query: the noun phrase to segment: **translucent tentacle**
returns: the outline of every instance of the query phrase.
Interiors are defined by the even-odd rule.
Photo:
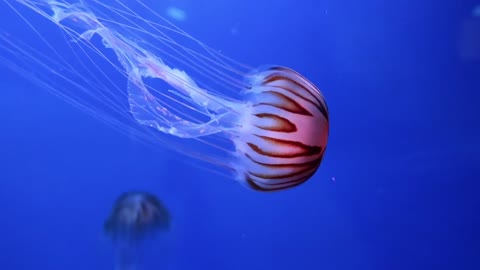
[[[138,268],[138,255],[137,253],[138,251],[135,246],[131,243],[125,243],[119,243],[115,250],[115,256],[114,269],[117,270],[137,270]]]
[[[117,33],[114,29],[108,28],[91,12],[80,6],[66,4],[56,1],[48,1],[53,13],[50,18],[66,31],[76,37],[89,42],[96,35],[100,36],[104,46],[114,51],[128,78],[128,100],[130,107],[130,111],[137,122],[154,128],[164,133],[184,138],[190,138],[208,135],[224,131],[227,126],[232,125],[232,122],[224,121],[224,119],[232,120],[232,116],[237,113],[234,109],[234,104],[219,97],[209,94],[206,90],[201,88],[183,71],[168,66],[158,57],[144,50],[140,45]],[[171,111],[157,96],[168,98],[173,95],[180,96],[185,102],[181,106],[194,108],[197,113],[201,113],[209,120],[199,123],[188,120]],[[159,78],[174,88],[176,92],[166,89],[158,89],[158,96],[152,94],[143,82],[143,78]],[[66,21],[70,22],[76,28],[82,28],[80,33],[66,26]]]

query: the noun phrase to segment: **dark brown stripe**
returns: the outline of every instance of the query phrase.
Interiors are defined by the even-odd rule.
[[[279,139],[263,136],[255,135],[264,140],[268,143],[276,146],[277,151],[268,151],[264,150],[260,147],[252,143],[247,143],[248,146],[254,151],[261,155],[273,157],[286,158],[292,158],[296,157],[309,156],[321,153],[323,148],[319,146],[309,146],[296,141],[292,141]],[[301,150],[296,153],[285,153],[284,147],[293,147]]]
[[[315,99],[315,101],[311,100],[306,97],[299,94],[298,91],[285,87],[281,86],[272,86],[275,87],[280,88],[285,90],[310,103],[313,105],[321,112],[324,117],[328,120],[328,114],[327,110],[323,105],[321,101],[316,95],[312,94],[311,90],[309,88],[304,86],[298,82],[287,77],[275,74],[274,74],[265,78],[263,82],[262,83],[263,85],[280,80],[284,80],[289,82],[293,84],[307,92],[309,95]]]
[[[263,105],[268,105],[282,109],[293,113],[310,116],[313,116],[309,111],[304,108],[294,100],[283,94],[275,91],[265,91],[262,93],[268,93],[275,96],[280,99],[280,103],[278,104],[271,102],[261,102],[254,106]]]
[[[248,173],[251,175],[261,179],[270,180],[280,181],[280,180],[297,176],[297,177],[309,171],[311,171],[315,172],[318,167],[318,165],[321,163],[317,162],[316,166],[307,167],[301,170],[288,173],[284,174],[260,174],[254,173],[249,171]],[[311,175],[314,173],[310,173],[307,175]]]
[[[276,131],[289,133],[297,131],[297,129],[295,125],[287,119],[279,116],[277,115],[265,113],[261,113],[259,114],[255,114],[255,116],[272,120],[274,122],[273,125],[254,125],[260,128],[266,130],[272,131]]]
[[[280,163],[282,164],[276,163],[267,163],[258,161],[249,155],[245,153],[244,155],[251,161],[259,165],[264,166],[270,167],[272,169],[283,168],[287,168],[287,167],[291,168],[300,167],[310,166],[310,164],[315,163],[317,162],[318,158],[313,160],[301,163]],[[321,159],[323,158],[323,154],[322,152],[322,156],[319,157],[321,163]]]
[[[269,192],[283,190],[295,187],[303,183],[313,176],[318,169],[319,165],[310,173],[302,177],[288,181],[284,182],[269,181],[269,183],[264,183],[256,180],[252,178],[246,174],[245,179],[249,187],[257,191],[265,192]],[[323,156],[324,151],[321,156],[313,162],[318,161],[320,165]],[[274,166],[273,164],[269,166]],[[291,164],[294,165],[296,164]]]
[[[281,183],[274,183],[270,184],[262,183],[261,184],[266,186],[268,187],[263,187],[259,185],[256,181],[248,176],[245,177],[245,179],[250,188],[251,188],[257,191],[268,192],[283,190],[289,189],[299,185],[303,183],[310,178],[313,174],[308,176],[307,176],[287,182]],[[281,185],[280,187],[278,186]]]
[[[297,164],[290,164],[286,163],[280,164],[269,164],[256,161],[248,155],[246,154],[247,158],[248,158],[253,162],[265,167],[265,169],[273,173],[279,171],[279,169],[292,169],[297,170],[286,174],[259,174],[249,171],[249,174],[264,179],[279,180],[299,175],[312,170],[316,170],[319,166],[322,160],[323,155],[311,161],[303,163]]]
[[[317,97],[313,94],[311,92],[308,88],[296,81],[288,77],[276,74],[273,74],[266,77],[265,78],[262,83],[264,86],[274,82],[281,81],[286,81],[290,83],[295,85],[297,88],[301,89],[306,92],[309,96],[313,98],[314,100],[310,99],[307,97],[298,93],[300,91],[295,91],[289,88],[288,88],[281,86],[274,86],[288,91],[297,96],[309,102],[318,107],[320,103],[320,102]]]

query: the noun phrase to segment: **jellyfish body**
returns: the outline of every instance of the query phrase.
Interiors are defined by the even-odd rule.
[[[105,232],[113,241],[115,252],[115,269],[120,270],[132,270],[137,268],[138,262],[138,252],[141,241],[159,231],[165,231],[169,229],[170,225],[170,215],[168,211],[161,201],[154,195],[148,192],[132,191],[123,194],[117,199],[109,216],[104,225]]]
[[[133,191],[122,194],[116,201],[109,217],[105,222],[104,227],[106,234],[115,239],[131,239],[132,241],[136,241],[140,240],[147,235],[159,230],[168,230],[170,225],[170,216],[168,211],[161,201],[154,195],[148,192]]]
[[[100,52],[91,40],[98,36],[105,47],[113,50],[120,65],[114,67],[121,69],[128,82],[125,98],[128,99],[128,110],[134,120],[138,123],[174,137],[202,141],[228,156],[213,157],[207,151],[199,155],[188,149],[181,151],[186,154],[209,161],[233,172],[236,180],[255,190],[264,191],[282,190],[296,186],[308,180],[320,166],[327,144],[329,129],[329,114],[324,96],[314,84],[298,73],[286,67],[272,66],[257,69],[244,74],[243,82],[235,84],[238,88],[238,95],[234,97],[201,86],[184,71],[168,65],[161,56],[148,49],[146,45],[129,38],[111,25],[112,19],[99,17],[83,3],[71,4],[64,1],[42,1],[17,0],[21,3],[52,21],[67,33],[74,40],[84,44],[96,52]],[[230,70],[230,66],[222,64],[223,60],[215,63],[178,45],[162,32],[150,35],[165,47],[174,46],[186,51],[186,62],[190,61],[189,57],[197,60],[193,66],[201,73],[212,74],[227,84],[232,82],[219,69]],[[127,26],[143,33],[147,31],[132,22],[133,18],[138,19],[159,32],[159,26],[149,21],[143,21],[137,13],[122,4],[123,9],[109,9],[132,24]],[[146,81],[152,79],[160,79],[174,89],[158,89],[150,86]],[[230,144],[232,149],[217,144],[218,138]],[[194,39],[175,27],[175,31],[188,38]],[[103,53],[98,53],[102,57],[109,58]],[[160,47],[159,54],[164,51]],[[118,24],[125,28],[125,24]]]

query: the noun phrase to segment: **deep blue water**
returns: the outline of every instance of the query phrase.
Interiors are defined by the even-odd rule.
[[[178,157],[166,156],[119,133],[27,81],[0,64],[1,105],[0,162],[0,232],[0,269],[12,270],[21,269],[113,269],[112,247],[102,233],[102,226],[117,195],[131,189],[145,189],[157,194],[168,206],[173,216],[173,229],[143,244],[142,269],[446,269],[480,269],[480,201],[478,197],[480,173],[480,60],[479,31],[477,27],[477,58],[462,59],[462,33],[466,20],[479,24],[480,18],[471,14],[480,1],[458,1],[302,0],[231,0],[153,1],[152,7],[162,12],[170,5],[186,11],[186,20],[177,24],[201,40],[239,61],[254,66],[272,63],[293,67],[322,88],[329,106],[331,126],[328,149],[319,171],[305,184],[287,191],[269,194],[250,191],[233,182],[179,162]],[[2,1],[0,5],[0,29],[14,32],[22,22]],[[28,19],[40,27],[53,27],[39,16],[29,12]],[[34,44],[35,37],[17,35]]]

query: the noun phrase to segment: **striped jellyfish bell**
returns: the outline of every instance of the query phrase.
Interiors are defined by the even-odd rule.
[[[316,86],[300,74],[286,67],[271,66],[254,72],[250,75],[251,85],[247,92],[251,96],[249,110],[245,112],[241,121],[243,125],[239,130],[239,135],[234,141],[240,166],[236,167],[237,179],[255,190],[264,191],[272,191],[290,188],[298,185],[309,179],[316,171],[320,165],[326,148],[329,130],[329,121],[328,108],[324,96]]]

